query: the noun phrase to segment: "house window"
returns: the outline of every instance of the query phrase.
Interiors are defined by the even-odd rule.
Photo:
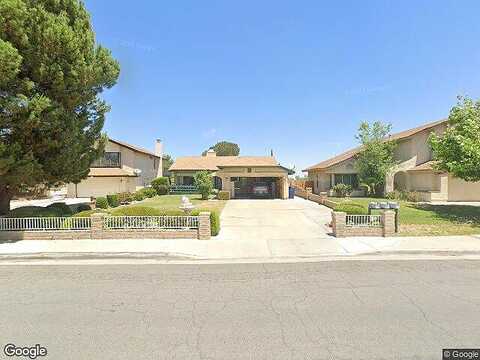
[[[102,157],[94,161],[91,167],[96,168],[117,168],[121,167],[121,153],[119,152],[105,152]]]
[[[358,187],[358,178],[357,174],[335,174],[334,179],[334,185],[341,184],[351,185],[353,189],[357,189]]]

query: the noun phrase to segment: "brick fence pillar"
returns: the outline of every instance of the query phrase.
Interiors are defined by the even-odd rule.
[[[91,239],[103,239],[104,223],[104,217],[105,215],[101,213],[93,213],[91,217]]]
[[[332,225],[333,233],[335,237],[345,237],[346,227],[346,213],[344,212],[332,212]]]
[[[210,212],[200,212],[199,216],[198,233],[198,239],[201,240],[210,240],[211,236],[211,229]]]
[[[382,217],[383,235],[384,237],[393,236],[395,233],[395,212],[391,210],[386,210],[382,212]]]

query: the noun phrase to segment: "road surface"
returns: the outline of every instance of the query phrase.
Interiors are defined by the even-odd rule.
[[[176,265],[79,265],[57,266],[0,266],[0,320],[1,348],[10,343],[20,346],[44,345],[48,352],[46,359],[339,359],[441,359],[441,348],[456,347],[480,347],[480,261],[447,260],[443,261],[349,261],[285,264]]]

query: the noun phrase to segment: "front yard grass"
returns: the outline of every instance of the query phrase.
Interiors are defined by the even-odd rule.
[[[399,201],[400,205],[400,231],[399,235],[404,236],[439,235],[463,235],[480,234],[480,207],[468,205],[440,205],[420,203],[412,203],[403,201]],[[370,202],[391,201],[393,200],[373,198],[330,198],[328,199],[340,203],[352,203],[362,205],[366,211]]]
[[[195,207],[194,211],[205,211],[216,212],[221,213],[227,201],[223,200],[202,200],[200,194],[192,194],[188,195],[164,195],[146,199],[138,203],[126,206],[127,207],[143,206],[155,208],[163,211],[180,211],[179,207],[181,204],[181,199],[183,196],[187,196]]]

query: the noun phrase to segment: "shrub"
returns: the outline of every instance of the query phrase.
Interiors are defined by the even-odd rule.
[[[83,203],[79,204],[77,204],[73,206],[73,212],[75,213],[84,212],[82,211],[87,211],[91,210],[91,206],[87,204]]]
[[[152,188],[155,189],[156,193],[159,195],[165,195],[169,193],[170,185],[170,181],[168,177],[161,177],[154,179],[151,183]]]
[[[342,203],[337,205],[334,209],[334,211],[339,212],[344,212],[351,215],[364,215],[368,214],[368,209],[362,205],[354,203],[350,203],[346,202],[348,203]]]
[[[102,209],[107,209],[109,204],[106,197],[99,197],[97,198],[96,199],[96,207]]]
[[[389,192],[385,195],[385,198],[391,200],[400,199],[400,195],[398,190],[393,191]]]
[[[114,208],[119,206],[119,199],[117,194],[111,194],[106,196],[108,204],[110,207]]]
[[[350,195],[351,194],[353,190],[351,185],[343,184],[337,184],[332,188],[338,197],[345,197]]]
[[[397,199],[395,200],[400,200],[410,202],[419,202],[423,199],[420,192],[412,191],[400,190],[396,190],[386,194],[386,198],[390,200]]]
[[[19,218],[26,217],[54,217],[63,216],[59,213],[58,209],[45,207],[33,206],[26,206],[11,210],[5,217],[21,217]]]
[[[133,195],[134,200],[137,201],[141,201],[145,199],[146,197],[146,196],[143,191],[139,190],[140,191],[136,191]]]
[[[138,191],[142,191],[146,198],[151,198],[157,196],[157,193],[155,189],[151,187],[146,187]]]
[[[70,207],[64,203],[54,203],[46,207],[48,209],[52,209],[58,213],[58,216],[70,216],[72,215],[72,211]]]
[[[219,234],[220,228],[220,217],[218,213],[216,212],[211,212],[210,216],[211,228],[211,234],[212,236],[216,236]]]
[[[217,199],[220,200],[230,200],[230,192],[228,191],[219,191],[217,195]]]
[[[196,173],[194,178],[195,180],[195,184],[197,187],[199,192],[202,196],[202,200],[207,200],[209,196],[213,189],[213,179],[211,174],[207,171],[201,171]]]
[[[131,206],[121,207],[111,211],[111,215],[116,216],[175,216],[183,216],[184,212],[180,210],[164,210],[147,206],[143,206],[133,205]]]
[[[410,191],[412,192],[407,192],[405,196],[406,197],[405,200],[409,202],[420,202],[422,199],[421,193],[414,191]]]
[[[123,205],[123,204],[127,204],[131,202],[133,199],[133,194],[132,194],[128,192],[125,192],[117,194],[119,203]]]
[[[215,211],[205,210],[196,210],[192,212],[193,217],[194,216],[198,216],[200,212],[209,211],[210,213],[211,233],[212,236],[216,236],[219,234],[220,230],[220,215],[219,213]]]

